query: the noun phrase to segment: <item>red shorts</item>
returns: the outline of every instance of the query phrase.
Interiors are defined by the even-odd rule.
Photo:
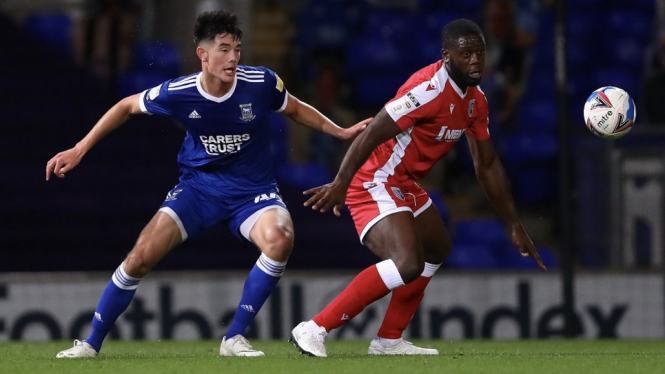
[[[362,244],[365,235],[371,227],[383,218],[391,214],[403,211],[411,211],[415,218],[432,204],[431,200],[425,190],[415,181],[408,179],[399,181],[391,176],[384,182],[374,182],[360,176],[358,173],[354,177],[347,193],[346,204],[350,211]]]

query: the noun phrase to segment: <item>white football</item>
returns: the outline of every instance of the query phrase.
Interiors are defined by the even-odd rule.
[[[628,93],[620,88],[612,86],[606,86],[595,90],[588,98],[584,107],[584,118],[587,128],[595,135],[605,139],[616,139],[626,135],[630,130],[636,118],[636,108],[634,102]]]

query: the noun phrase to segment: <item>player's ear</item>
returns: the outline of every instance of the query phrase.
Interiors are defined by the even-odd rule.
[[[196,53],[200,60],[204,62],[207,62],[208,60],[208,54],[206,49],[200,46],[196,48]]]
[[[449,61],[450,55],[449,50],[445,48],[442,48],[440,52],[443,62],[446,63]]]

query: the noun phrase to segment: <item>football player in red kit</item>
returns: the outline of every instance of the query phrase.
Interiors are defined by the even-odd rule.
[[[474,162],[475,172],[480,185],[505,223],[513,244],[526,257],[532,257],[541,269],[546,269],[518,216],[504,169],[489,138],[487,99],[479,87],[485,62],[485,39],[477,23],[459,18],[443,28],[441,60],[418,71],[411,76],[350,147],[333,182],[304,192],[312,197],[304,204],[322,212],[332,209],[337,216],[345,203],[350,210],[362,243],[383,261],[364,270],[322,311],[311,320],[301,323],[293,329],[291,341],[304,354],[326,358],[325,335],[357,315],[368,305],[392,292],[392,298],[376,339],[370,343],[368,354],[391,355],[437,355],[438,350],[418,347],[403,339],[402,334],[418,308],[430,279],[451,251],[451,240],[440,216],[428,195],[416,181],[425,177],[438,160],[446,155],[465,133]]]

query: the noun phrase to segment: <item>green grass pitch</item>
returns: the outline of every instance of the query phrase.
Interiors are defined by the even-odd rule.
[[[253,341],[254,347],[265,352],[266,357],[254,358],[218,357],[218,341],[133,341],[129,342],[107,341],[99,358],[72,360],[55,359],[55,353],[72,345],[70,341],[52,342],[0,342],[0,373],[243,373],[287,373],[291,374],[346,373],[379,374],[400,373],[512,373],[552,373],[561,374],[622,373],[665,373],[665,341],[587,340],[511,340],[413,341],[418,344],[439,349],[441,356],[381,357],[366,355],[369,341],[327,341],[328,358],[322,359],[303,356],[287,341]]]

